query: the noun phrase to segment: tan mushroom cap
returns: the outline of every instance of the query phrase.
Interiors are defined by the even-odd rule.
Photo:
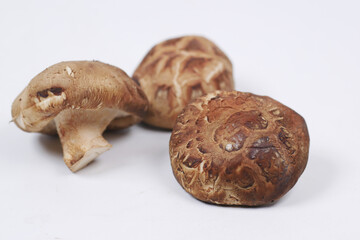
[[[144,93],[134,81],[123,71],[116,67],[96,61],[71,61],[56,64],[48,68],[33,78],[29,84],[15,100],[12,106],[12,117],[17,126],[26,132],[38,132],[52,134],[57,132],[63,146],[64,160],[68,167],[74,172],[85,166],[102,152],[108,150],[111,146],[101,135],[106,128],[114,129],[125,128],[139,121],[147,111],[148,102]]]
[[[212,42],[204,37],[196,36],[186,36],[167,40],[158,44],[152,48],[142,61],[136,70],[133,75],[133,79],[138,82],[144,91],[149,101],[149,109],[148,114],[144,117],[144,122],[154,126],[169,129],[173,128],[177,116],[190,100],[210,92],[217,90],[234,90],[234,84],[232,74],[232,64],[226,55]]]
[[[233,91],[229,92],[218,91],[199,98],[186,106],[177,119],[170,141],[170,155],[173,172],[177,180],[186,191],[198,199],[207,202],[225,205],[239,205],[256,206],[270,203],[278,199],[288,192],[295,184],[307,165],[309,149],[309,137],[306,124],[303,118],[294,111],[269,97]]]

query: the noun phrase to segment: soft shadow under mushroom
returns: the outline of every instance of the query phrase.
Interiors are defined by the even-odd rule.
[[[61,156],[62,156],[62,148],[59,137],[56,135],[47,135],[39,134],[38,139],[38,140],[41,145],[45,150],[46,151],[51,154],[55,154]],[[62,158],[61,159],[62,161]]]
[[[127,136],[129,134],[130,130],[129,128],[125,128],[127,129],[113,130],[106,130],[103,134],[104,138],[108,140],[110,143],[114,141],[120,139],[118,138],[123,138]]]
[[[167,132],[171,133],[172,129],[167,129],[154,126],[148,124],[144,122],[140,122],[138,125],[140,127],[144,129],[154,131]]]

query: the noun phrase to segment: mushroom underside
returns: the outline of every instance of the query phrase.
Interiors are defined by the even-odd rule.
[[[62,111],[53,119],[53,123],[49,123],[42,131],[44,133],[58,133],[63,149],[64,161],[71,171],[75,172],[81,169],[87,165],[102,153],[110,149],[111,145],[104,139],[102,135],[106,128],[115,120],[115,124],[112,125],[112,129],[116,129],[126,127],[132,124],[139,117],[132,117],[132,115],[121,110],[108,108],[103,108],[99,109],[67,109]]]

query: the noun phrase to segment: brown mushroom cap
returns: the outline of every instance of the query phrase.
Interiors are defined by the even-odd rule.
[[[133,75],[133,79],[138,82],[144,91],[149,101],[149,111],[143,121],[149,124],[158,127],[169,129],[173,128],[177,116],[190,100],[210,92],[217,90],[233,90],[234,86],[232,74],[232,65],[230,61],[227,57],[214,43],[203,37],[197,36],[186,36],[167,40],[160,43],[153,47],[143,60],[136,70]]]
[[[53,130],[54,124],[51,122],[59,112],[65,109],[97,109],[105,107],[122,111],[134,116],[135,120],[145,115],[147,104],[147,100],[143,92],[124,71],[116,67],[97,61],[73,61],[71,62],[62,62],[51,66],[33,78],[29,84],[15,100],[12,107],[12,115],[18,127],[25,131],[34,132],[41,132],[45,127],[49,127]],[[117,118],[113,120],[116,123],[119,119]],[[116,128],[117,124],[111,127]]]
[[[62,142],[64,153],[64,159],[71,170],[77,171],[102,152],[109,149],[111,145],[104,140],[101,135],[106,128],[115,129],[127,127],[139,121],[144,115],[148,106],[148,102],[144,93],[128,75],[119,68],[96,61],[74,61],[58,63],[48,68],[33,78],[29,84],[15,100],[12,107],[12,114],[14,121],[19,128],[27,132],[58,133]]]
[[[304,170],[307,164],[309,147],[309,137],[306,124],[303,118],[294,111],[269,97],[253,95],[249,93],[217,91],[199,98],[187,105],[177,119],[170,141],[170,155],[173,172],[177,180],[186,191],[200,200],[216,204],[257,206],[270,203],[280,198],[293,187]]]

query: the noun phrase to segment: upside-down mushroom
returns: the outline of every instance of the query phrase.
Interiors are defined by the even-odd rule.
[[[84,167],[100,154],[112,147],[102,136],[105,129],[118,129],[127,127],[138,122],[147,110],[148,104],[147,98],[135,82],[123,71],[116,67],[96,61],[73,61],[58,63],[48,68],[33,78],[29,84],[14,101],[12,107],[12,114],[13,120],[20,129],[29,132],[37,132],[49,134],[58,134],[63,148],[64,160],[73,173]]]

